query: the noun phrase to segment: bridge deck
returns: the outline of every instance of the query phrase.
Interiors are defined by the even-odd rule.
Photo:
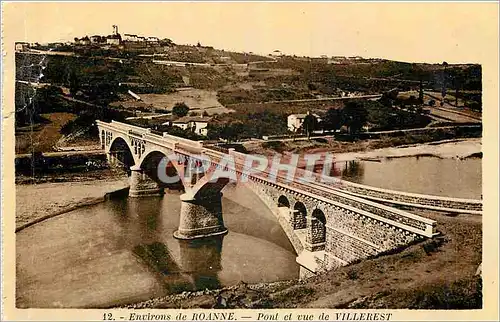
[[[385,204],[398,204],[445,211],[476,213],[481,213],[482,207],[482,201],[421,195],[381,189],[352,183],[337,179],[331,184],[321,183],[319,179],[319,174],[309,173],[317,179],[314,181],[306,182],[298,180],[306,174],[306,170],[296,168],[296,174],[291,182],[286,177],[280,174],[274,174],[268,169],[258,174],[251,174],[248,178],[292,190],[305,195],[363,215],[418,234],[430,237],[435,233],[436,222],[387,205]],[[115,131],[127,136],[136,138],[173,152],[191,157],[203,155],[209,158],[215,164],[229,155],[233,156],[235,169],[229,169],[241,176],[248,174],[244,170],[247,155],[219,147],[203,147],[201,142],[194,141],[166,134],[162,136],[151,132],[151,130],[113,121],[109,123],[97,121],[99,128],[104,130]]]

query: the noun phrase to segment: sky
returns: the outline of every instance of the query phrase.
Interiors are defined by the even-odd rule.
[[[403,61],[438,63],[445,61],[452,63],[481,63],[487,53],[498,49],[498,3],[369,3],[281,2],[193,3],[181,2],[117,3],[45,2],[27,3],[4,3],[4,31],[11,32],[14,40],[44,43],[71,40],[75,37],[98,34],[103,35],[112,34],[112,24],[118,25],[120,33],[129,33],[170,39],[179,44],[194,44],[198,42],[221,49],[268,54],[277,49],[287,54],[311,56],[362,56],[368,58],[384,58]],[[6,25],[5,18],[9,19]]]

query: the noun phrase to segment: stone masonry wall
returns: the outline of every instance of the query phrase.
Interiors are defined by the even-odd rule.
[[[355,238],[339,232],[331,228],[327,228],[328,238],[325,247],[325,252],[333,254],[337,257],[347,262],[351,262],[360,259],[365,258],[372,255],[376,255],[380,250],[367,244]]]
[[[290,223],[294,230],[295,229],[302,229],[306,228],[307,225],[307,221],[306,216],[305,216],[298,211],[292,210],[291,209],[292,214]]]
[[[302,248],[315,252],[321,250],[325,251],[323,257],[317,259],[320,266],[326,269],[333,269],[353,261],[361,259],[392,249],[396,248],[423,238],[422,236],[365,215],[311,197],[267,182],[263,180],[252,180],[248,183],[264,202],[272,209],[277,208],[279,196],[284,196],[289,200],[291,210],[297,202],[304,203],[307,212],[306,243]],[[322,211],[326,218],[325,243],[322,243],[322,224],[318,219],[311,216],[315,209]],[[301,219],[292,213],[291,220],[288,227],[287,235],[296,237],[293,229]]]
[[[402,229],[360,214],[358,213],[336,207],[332,207],[332,209],[326,210],[328,226],[338,229],[352,235],[356,236],[373,244],[380,248],[383,251],[395,248],[421,238],[420,236],[411,232]]]

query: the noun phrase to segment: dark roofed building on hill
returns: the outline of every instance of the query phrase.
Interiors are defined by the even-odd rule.
[[[120,34],[113,34],[115,35],[110,35],[106,37],[106,43],[112,45],[120,45],[122,39]]]

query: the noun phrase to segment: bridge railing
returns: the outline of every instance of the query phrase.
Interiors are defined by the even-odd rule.
[[[343,192],[355,196],[360,196],[375,201],[402,205],[435,210],[458,213],[481,214],[482,212],[482,200],[454,198],[448,197],[411,193],[385,189],[363,185],[346,181],[341,181],[343,182],[335,187],[339,189]]]
[[[229,154],[229,149],[227,148],[222,147],[214,145],[206,148],[212,150],[213,150],[227,154]]]
[[[370,216],[385,222],[428,237],[432,237],[435,233],[436,222],[432,220],[381,204],[355,196],[340,192],[330,186],[325,185],[314,181],[305,182],[301,181],[297,182],[296,180],[290,182],[287,177],[279,174],[276,175],[276,180],[269,180],[270,171],[266,170],[260,175],[250,175],[250,178],[257,178],[271,184],[276,184],[288,189],[293,186],[293,190],[306,192],[306,193],[325,198],[328,202],[332,202],[337,206],[345,208],[347,205],[350,211],[362,210],[365,215],[370,214]],[[234,156],[236,167],[241,167],[236,171],[241,172],[246,155],[232,150],[230,154]],[[306,170],[300,169],[296,169],[296,173],[303,174]]]
[[[370,190],[363,186],[344,182],[337,179],[342,184],[339,186],[330,186],[316,182],[312,182],[296,181],[295,179],[291,182],[284,176],[277,174],[275,181],[269,178],[270,170],[265,170],[260,175],[254,174],[250,175],[251,178],[256,178],[264,181],[270,184],[279,184],[286,188],[293,188],[293,190],[301,191],[334,203],[340,207],[348,207],[368,213],[382,220],[397,226],[402,226],[406,229],[430,237],[435,233],[435,221],[425,218],[366,199],[375,198],[369,192],[378,190],[374,189]],[[237,152],[232,149],[218,149],[203,147],[201,142],[194,141],[166,134],[162,136],[150,133],[145,129],[139,128],[142,131],[142,137],[163,146],[167,145],[175,151],[187,154],[205,154],[213,160],[218,161],[228,154],[234,157],[236,167],[235,171],[243,174],[243,168],[248,155],[243,153]],[[118,122],[106,123],[98,121],[98,125],[112,129],[116,128],[122,131],[138,128],[134,126]],[[353,191],[352,187],[366,190],[359,190]],[[296,169],[299,173],[307,170]]]
[[[122,129],[126,129],[134,131],[136,133],[142,134],[151,133],[151,131],[150,129],[132,125],[120,122],[115,121],[111,121],[111,126],[114,126]]]

